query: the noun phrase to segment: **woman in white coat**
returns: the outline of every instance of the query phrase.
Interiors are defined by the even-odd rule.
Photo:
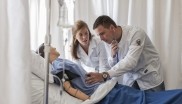
[[[93,36],[92,36],[87,24],[83,21],[81,20],[77,20],[79,21],[76,21],[72,29],[73,37],[71,48],[71,52],[72,60],[81,65],[88,71],[98,71],[102,72],[103,71],[107,71],[105,70],[110,68],[109,67],[108,63],[106,50],[104,44],[100,39]],[[89,68],[93,70],[91,70],[87,69]]]

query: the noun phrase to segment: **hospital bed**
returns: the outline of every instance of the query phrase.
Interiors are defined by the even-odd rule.
[[[50,72],[49,79],[49,97],[48,95],[49,100],[49,104],[93,104],[99,101],[106,96],[109,92],[114,86],[117,81],[116,79],[113,79],[109,81],[106,82],[108,83],[104,83],[99,86],[95,92],[91,95],[90,99],[83,102],[83,101],[76,98],[70,95],[62,89],[62,87],[55,84],[54,85],[53,77]],[[31,94],[32,100],[32,104],[43,104],[44,90],[44,77],[45,73],[44,64],[44,59],[37,54],[33,51],[31,53],[31,87],[32,89]]]
[[[171,90],[159,92],[153,92],[153,93],[141,91],[131,88],[127,86],[116,84],[117,82],[117,78],[113,78],[99,85],[99,86],[95,91],[90,97],[91,98],[85,101],[80,100],[70,95],[66,92],[64,91],[62,87],[55,84],[54,85],[53,77],[49,71],[49,94],[48,98],[49,104],[95,104],[99,101],[99,104],[111,104],[109,103],[116,104],[134,104],[132,103],[139,104],[181,104],[182,100],[182,90]],[[32,55],[31,68],[31,84],[32,90],[31,94],[32,100],[32,104],[43,104],[44,92],[44,77],[46,70],[45,72],[44,65],[44,59],[40,56],[34,52],[32,50],[31,55]]]

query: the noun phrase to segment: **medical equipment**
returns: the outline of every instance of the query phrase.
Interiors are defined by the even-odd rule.
[[[44,48],[45,56],[45,63],[44,63],[46,71],[45,79],[44,96],[44,104],[48,104],[49,87],[48,85],[49,71],[49,64],[48,60],[49,60],[50,47],[51,41],[50,26],[51,10],[51,0],[47,0],[46,4],[47,16],[47,20],[46,31],[47,29],[46,33],[44,45],[45,45],[45,50]],[[62,26],[63,27],[71,27],[70,23],[69,25],[68,22],[68,12],[66,4],[64,0],[58,0],[59,6],[60,6],[60,10],[59,14],[60,12],[59,18],[60,16],[58,24]],[[64,76],[64,72],[63,70],[63,74]],[[64,80],[64,77],[63,78]]]
[[[59,15],[58,26],[60,26],[62,28],[71,28],[72,26],[71,22],[68,20],[68,8],[65,0],[58,0],[59,6]]]
[[[49,81],[48,77],[49,79],[49,61],[50,47],[51,41],[50,26],[50,20],[51,14],[50,16],[51,12],[51,1],[49,0],[47,0],[47,6],[46,4],[47,9],[46,7],[47,11],[47,20],[46,29],[46,33],[44,45],[45,47],[44,52],[45,56],[45,60],[44,64],[46,71],[44,83],[44,98],[43,100],[44,104],[48,104],[48,100],[49,88],[48,81]]]

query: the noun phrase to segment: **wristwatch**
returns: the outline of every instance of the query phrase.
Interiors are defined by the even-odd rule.
[[[109,76],[108,72],[104,72],[103,71],[102,76],[105,82],[107,80]]]

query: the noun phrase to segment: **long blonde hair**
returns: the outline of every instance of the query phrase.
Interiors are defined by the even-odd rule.
[[[73,39],[72,41],[71,54],[74,59],[79,59],[78,55],[77,54],[79,42],[78,41],[76,38],[76,35],[78,31],[85,27],[88,29],[89,33],[89,40],[93,39],[92,38],[92,36],[87,24],[83,21],[81,20],[77,20],[79,21],[76,21],[72,29]]]

